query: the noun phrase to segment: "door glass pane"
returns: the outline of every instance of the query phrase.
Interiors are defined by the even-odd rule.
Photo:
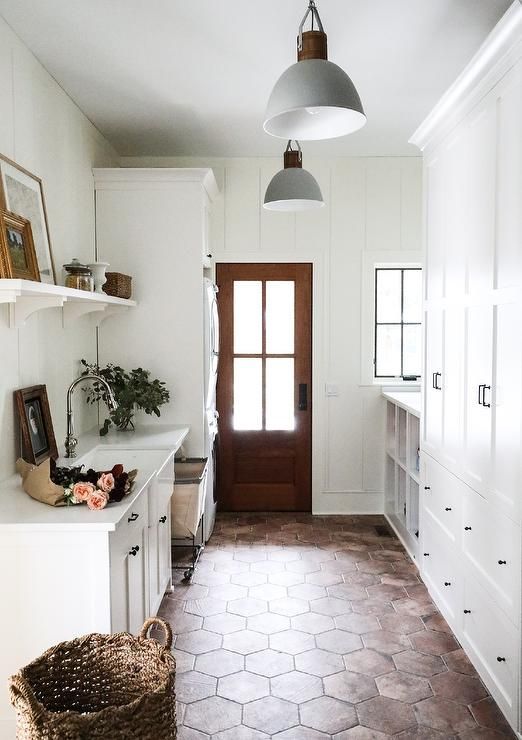
[[[404,322],[421,322],[422,318],[422,274],[420,269],[418,270],[404,270],[403,319]]]
[[[234,354],[258,354],[262,352],[262,281],[234,281],[234,296],[233,300],[234,320]]]
[[[403,331],[403,375],[421,375],[421,325],[405,325]]]
[[[377,298],[377,322],[383,322],[392,323],[401,321],[401,270],[389,269],[377,269],[376,274],[377,286],[376,284]]]
[[[396,325],[379,325],[376,327],[377,335],[377,359],[376,376],[401,376],[401,327]]]
[[[295,426],[294,395],[294,358],[267,358],[266,363],[266,430],[293,430]]]
[[[234,358],[234,395],[233,426],[235,430],[262,430],[262,360],[258,358]]]
[[[266,281],[266,352],[270,354],[294,354],[294,281]]]

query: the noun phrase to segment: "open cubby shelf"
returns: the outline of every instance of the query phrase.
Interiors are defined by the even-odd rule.
[[[390,394],[384,393],[386,400],[386,442],[384,507],[386,516],[412,557],[417,560],[419,533],[419,479],[418,461],[420,422],[420,413],[413,398],[419,395],[414,393]],[[402,406],[396,396],[400,396],[410,396]]]

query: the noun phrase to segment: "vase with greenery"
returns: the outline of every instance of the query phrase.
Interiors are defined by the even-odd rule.
[[[118,407],[109,413],[109,418],[105,419],[100,431],[100,436],[106,435],[112,423],[120,430],[134,430],[133,417],[137,409],[143,410],[146,414],[160,416],[159,407],[169,401],[170,393],[164,382],[157,379],[150,380],[150,371],[139,368],[128,371],[116,365],[110,363],[103,367],[89,363],[82,358],[81,362],[84,367],[83,375],[94,373],[103,377],[111,387]],[[105,388],[94,380],[92,385],[85,389],[87,403],[94,404],[105,400]]]

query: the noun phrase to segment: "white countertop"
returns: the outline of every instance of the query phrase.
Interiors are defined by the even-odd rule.
[[[421,395],[420,391],[399,391],[395,392],[387,391],[382,392],[383,397],[409,412],[411,414],[419,418],[421,415]]]
[[[103,531],[114,530],[117,524],[132,506],[135,500],[172,453],[179,449],[189,431],[189,426],[173,425],[148,425],[137,428],[135,432],[113,432],[101,438],[96,430],[82,436],[79,441],[77,458],[68,459],[60,458],[57,463],[62,466],[73,466],[81,463],[82,456],[97,448],[105,451],[114,450],[114,464],[124,463],[125,458],[124,451],[133,451],[133,467],[138,467],[138,474],[131,493],[120,502],[116,502],[99,511],[91,511],[84,505],[53,507],[34,500],[22,490],[20,475],[16,475],[0,483],[0,532],[12,530],[23,531],[44,530],[48,531],[70,529],[78,531]]]

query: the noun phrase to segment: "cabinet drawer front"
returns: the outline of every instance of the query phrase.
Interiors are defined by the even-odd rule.
[[[160,469],[154,479],[148,499],[149,507],[149,525],[154,526],[159,518],[164,512],[164,510],[173,493],[174,477],[174,460],[175,454],[173,451],[168,459]]]
[[[148,516],[147,501],[149,494],[149,488],[145,488],[141,493],[119,522],[115,531],[111,535],[111,541],[120,543],[123,548],[133,544],[133,541],[142,528],[148,524]]]
[[[517,621],[519,612],[520,576],[520,527],[505,516],[495,511],[489,503],[467,486],[463,501],[463,533],[462,548],[465,555],[465,561],[471,568],[475,576],[492,595],[498,604],[513,621]]]
[[[424,522],[422,538],[421,560],[422,564],[422,576],[431,594],[452,626],[460,623],[462,596],[462,573],[454,550],[441,538],[440,529],[435,526],[428,520]]]
[[[423,508],[443,531],[449,542],[454,545],[458,542],[460,535],[462,490],[464,486],[461,481],[434,460],[427,455],[423,455],[423,479],[422,494]]]
[[[471,577],[467,577],[464,586],[463,608],[469,613],[463,614],[463,623],[462,640],[481,676],[495,698],[510,720],[516,721],[519,662],[519,633],[502,612],[493,602],[488,593]]]

